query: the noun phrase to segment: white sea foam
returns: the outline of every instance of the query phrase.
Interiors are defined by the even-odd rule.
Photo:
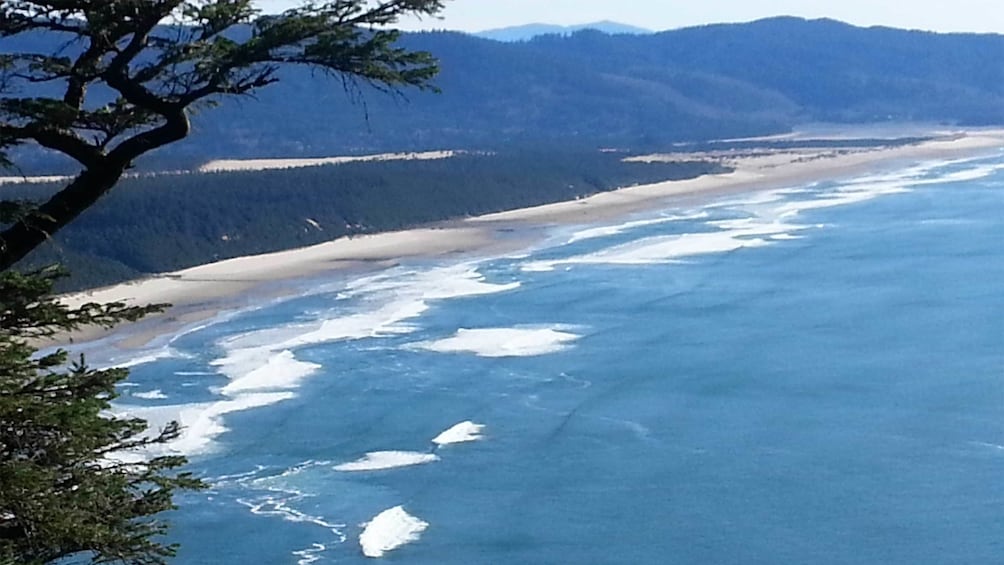
[[[761,247],[771,244],[764,236],[775,239],[779,236],[791,235],[791,232],[806,229],[808,227],[775,221],[766,221],[757,217],[737,220],[725,220],[708,223],[720,229],[718,231],[702,232],[643,238],[629,243],[614,246],[591,253],[560,259],[526,263],[522,268],[528,271],[549,271],[560,265],[606,264],[611,265],[639,265],[665,263],[695,256],[733,251],[744,248]]]
[[[226,339],[221,344],[228,352],[228,357],[217,361],[218,366],[238,365],[245,372],[253,369],[255,363],[261,364],[272,352],[318,344],[412,333],[416,327],[405,322],[420,316],[428,310],[430,301],[490,294],[508,291],[519,287],[519,283],[495,284],[485,282],[484,276],[467,264],[424,271],[394,271],[350,281],[338,295],[337,302],[358,299],[358,311],[346,313],[344,304],[329,312],[318,312],[316,321],[250,332]],[[232,371],[226,375],[234,379]]]
[[[786,189],[766,190],[758,191],[727,199],[722,199],[708,205],[707,209],[725,208],[746,207],[776,202],[797,191],[802,191],[806,188],[788,188]]]
[[[594,227],[575,232],[566,243],[570,244],[580,241],[616,235],[638,228],[684,220],[697,219],[705,218],[709,215],[705,210],[697,213],[665,216],[657,218],[630,221],[615,225]]]
[[[838,186],[829,193],[824,193],[823,197],[813,200],[791,202],[790,206],[800,207],[801,210],[844,205],[869,200],[881,196],[908,192],[918,186],[977,180],[986,177],[1004,169],[1004,164],[997,163],[978,165],[979,157],[946,161],[930,161],[897,171],[854,178]],[[937,173],[940,169],[961,164],[973,164],[972,167],[950,172]]]
[[[334,523],[320,516],[315,516],[298,510],[294,505],[310,497],[310,495],[291,489],[271,487],[266,487],[270,494],[251,499],[237,499],[238,503],[248,508],[251,513],[257,516],[277,518],[288,522],[313,525],[324,529],[334,536],[330,543],[340,544],[346,542],[348,537],[344,534],[345,524]],[[297,559],[297,565],[306,565],[322,560],[322,554],[328,550],[328,544],[315,542],[308,548],[291,552]],[[250,486],[254,489],[259,481],[253,481]]]
[[[728,209],[747,215],[743,218],[706,222],[716,230],[644,238],[587,253],[559,259],[528,261],[521,266],[522,271],[533,272],[552,271],[561,266],[586,265],[640,265],[666,263],[697,256],[730,252],[746,248],[762,247],[803,237],[799,232],[824,226],[816,224],[799,224],[796,218],[808,211],[859,203],[883,196],[907,192],[920,185],[979,179],[1003,169],[1002,164],[974,165],[970,168],[938,174],[945,166],[961,164],[932,161],[894,172],[858,177],[828,188],[785,189],[761,192],[738,199],[723,201],[710,205],[707,209]],[[584,230],[578,240],[623,232],[620,225]]]
[[[225,340],[220,344],[228,351],[225,356],[211,363],[233,381],[222,390],[226,394],[248,390],[290,389],[319,368],[315,365],[295,360],[294,349],[313,345],[411,333],[416,328],[406,322],[418,317],[428,310],[430,301],[503,292],[517,288],[520,283],[494,284],[486,282],[484,276],[467,264],[424,271],[396,271],[359,279],[349,283],[339,295],[339,302],[355,298],[360,302],[359,311],[345,314],[345,305],[340,305],[337,312],[318,314],[319,319],[310,323],[300,323],[284,327],[250,332]]]
[[[1004,165],[1000,164],[994,165],[987,165],[970,169],[966,169],[945,175],[936,180],[938,182],[963,182],[977,180],[987,177],[1003,169]]]
[[[230,400],[213,403],[204,410],[182,412],[180,422],[184,428],[180,437],[168,445],[174,450],[187,454],[203,453],[210,450],[214,444],[212,440],[228,430],[223,423],[223,416],[232,413],[239,412],[276,404],[293,398],[295,394],[288,392],[275,392],[271,393],[259,393],[242,395]]]
[[[132,393],[131,396],[143,399],[155,400],[160,399],[164,399],[169,398],[160,389],[156,389],[151,391],[143,392]]]
[[[931,161],[919,164],[913,167],[890,173],[860,177],[851,180],[846,185],[854,187],[865,186],[876,188],[887,188],[896,186],[904,188],[924,185],[971,181],[984,178],[1004,169],[1004,164],[999,163],[979,164],[983,159],[982,157],[942,161]],[[964,164],[972,166],[954,171],[937,174],[939,170],[949,167]],[[934,176],[928,176],[933,172]]]
[[[972,441],[971,444],[977,446],[991,449],[999,451],[1004,451],[1004,445],[987,442],[977,441]]]
[[[786,202],[776,207],[772,212],[781,218],[789,218],[810,210],[842,206],[871,200],[881,196],[909,192],[908,181],[902,178],[891,178],[886,180],[871,182],[854,181],[841,186],[816,198],[804,200],[794,200]]]
[[[483,357],[513,357],[536,356],[559,352],[566,349],[581,336],[561,330],[565,326],[557,326],[548,328],[509,328],[459,329],[454,336],[438,340],[419,342],[409,345],[410,348],[421,349],[442,353],[471,353]]]
[[[228,414],[271,405],[293,398],[294,394],[290,392],[264,393],[247,394],[223,401],[152,407],[120,406],[115,411],[115,415],[122,417],[137,417],[148,421],[151,432],[161,429],[173,420],[179,423],[182,428],[180,436],[167,444],[152,447],[140,455],[146,456],[173,453],[188,455],[204,454],[213,450],[215,438],[227,431],[222,418]]]
[[[325,469],[331,462],[310,460],[296,465],[277,475],[273,474],[262,475],[264,468],[259,466],[255,471],[231,477],[235,482],[250,491],[267,491],[267,494],[246,498],[237,499],[238,503],[249,508],[251,513],[260,516],[277,518],[287,522],[315,525],[333,534],[335,543],[343,543],[348,540],[344,532],[346,524],[335,523],[322,516],[309,514],[296,508],[298,503],[313,497],[313,493],[304,492],[294,485],[294,477],[315,469]],[[311,555],[316,557],[328,548],[325,544],[314,543],[311,549],[293,553],[305,560]]]
[[[265,465],[257,464],[253,470],[230,474],[226,474],[214,477],[204,478],[204,481],[211,485],[215,488],[222,485],[235,484],[240,484],[248,480],[258,477],[261,473],[267,469]]]
[[[402,297],[419,297],[426,300],[434,300],[491,294],[507,291],[518,287],[520,283],[495,284],[486,282],[484,277],[472,264],[459,264],[421,271],[392,271],[358,279],[348,283],[340,296],[347,298],[355,297],[376,298],[389,294]]]
[[[561,261],[550,260],[552,261],[531,261],[524,263],[521,267],[522,272],[549,272],[554,271],[556,265],[565,264],[569,264],[567,260]]]
[[[384,511],[379,514],[366,524],[364,530],[359,537],[359,542],[363,553],[366,557],[375,558],[383,557],[388,552],[418,540],[423,532],[428,528],[429,524],[407,513],[401,505]]]
[[[318,313],[316,321],[244,333],[219,342],[227,353],[210,364],[231,381],[219,390],[227,399],[216,402],[170,407],[158,407],[158,419],[164,423],[171,420],[179,421],[184,429],[181,436],[165,448],[169,451],[191,455],[211,451],[215,438],[227,430],[222,421],[226,414],[270,405],[293,398],[295,388],[306,378],[317,373],[321,366],[297,359],[296,348],[319,344],[407,333],[416,329],[406,322],[427,311],[430,301],[503,292],[517,288],[520,283],[490,284],[472,265],[457,265],[422,271],[392,271],[350,282],[342,293],[336,308]],[[355,299],[356,304],[346,305],[341,301]],[[134,412],[147,408],[126,408]],[[352,306],[356,311],[345,312]],[[159,355],[170,354],[169,349]]]
[[[371,311],[330,319],[322,320],[317,328],[300,334],[278,344],[283,347],[298,347],[317,344],[409,333],[415,328],[402,322],[415,318],[427,311],[429,306],[423,299],[405,298],[387,303]]]
[[[475,423],[471,421],[465,421],[453,426],[432,439],[432,443],[441,446],[476,441],[482,439],[482,433],[485,427],[484,425]]]
[[[228,431],[223,422],[224,416],[231,413],[263,407],[291,399],[296,395],[292,391],[301,380],[317,372],[322,366],[297,360],[290,350],[282,350],[277,353],[267,349],[244,349],[230,352],[228,356],[210,363],[232,380],[218,391],[229,399],[216,402],[191,405],[180,410],[176,418],[183,427],[182,435],[167,446],[170,450],[188,455],[204,453],[212,450],[215,438]]]
[[[246,373],[242,376],[236,377],[221,390],[222,394],[230,396],[249,391],[278,390],[295,388],[301,380],[317,372],[323,366],[316,364],[297,360],[291,350],[284,350],[276,354],[269,353],[268,359],[261,365]],[[212,362],[222,367],[222,371],[233,371],[234,366],[225,364],[228,360],[232,363],[241,364],[238,360],[232,357],[226,359]],[[257,363],[257,355],[252,355]]]
[[[440,460],[437,455],[430,453],[395,451],[369,452],[363,457],[355,461],[338,465],[333,468],[341,472],[360,472],[386,470],[430,463]]]
[[[120,362],[113,359],[108,366],[114,368],[131,368],[155,362],[162,359],[178,357],[179,353],[168,345],[155,351],[147,352],[143,354]]]
[[[290,506],[291,503],[304,499],[307,495],[293,491],[276,491],[279,496],[265,496],[255,500],[238,499],[238,503],[248,507],[252,514],[260,516],[270,516],[280,518],[285,521],[296,523],[304,523],[316,525],[326,529],[337,535],[342,535],[341,530],[346,525],[331,523],[320,517],[309,515]]]
[[[298,558],[297,565],[309,565],[322,559],[320,555],[324,553],[327,549],[326,545],[319,543],[313,543],[310,548],[291,552],[293,553],[291,554]]]

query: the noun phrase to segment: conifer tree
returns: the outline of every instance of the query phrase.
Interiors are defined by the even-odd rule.
[[[174,490],[199,488],[203,485],[188,473],[178,470],[185,462],[183,457],[165,456],[137,459],[145,449],[173,440],[180,431],[175,422],[161,430],[149,431],[143,420],[112,417],[105,413],[117,395],[116,386],[128,373],[122,369],[93,370],[81,358],[67,366],[68,353],[62,349],[41,356],[31,342],[86,325],[109,326],[159,310],[160,306],[132,307],[121,304],[88,304],[72,310],[51,297],[52,283],[61,273],[52,268],[28,274],[7,271],[0,274],[0,564],[45,564],[70,556],[82,555],[97,562],[160,563],[175,551],[155,538],[166,531],[166,524],[155,515],[171,508]]]

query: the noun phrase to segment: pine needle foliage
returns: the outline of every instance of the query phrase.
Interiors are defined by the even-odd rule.
[[[180,429],[175,422],[161,430],[149,431],[144,420],[109,416],[110,403],[118,396],[116,386],[129,374],[123,369],[91,369],[81,356],[71,362],[65,349],[41,354],[35,345],[39,339],[91,325],[110,327],[121,321],[133,321],[163,306],[134,307],[123,304],[88,304],[72,309],[52,298],[52,285],[63,273],[53,268],[24,274],[11,271],[0,273],[0,564],[44,564],[75,555],[97,562],[160,564],[176,550],[158,540],[168,525],[156,515],[173,508],[172,495],[178,489],[200,489],[203,483],[181,469],[186,459],[177,456],[141,457],[143,453],[178,436]]]

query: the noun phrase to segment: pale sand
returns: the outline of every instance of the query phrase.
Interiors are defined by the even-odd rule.
[[[439,151],[376,154],[356,156],[340,156],[321,158],[297,159],[249,159],[215,160],[201,166],[195,171],[182,170],[145,173],[132,173],[125,175],[125,178],[147,176],[182,175],[194,173],[277,170],[359,162],[393,161],[398,160],[437,160],[450,158],[470,152],[449,150]],[[66,175],[49,175],[47,176],[0,176],[0,184],[37,184],[69,181],[74,177]]]
[[[124,302],[133,304],[166,303],[182,306],[206,302],[238,294],[263,283],[304,277],[341,268],[363,264],[390,265],[401,259],[418,256],[431,257],[461,253],[485,248],[495,241],[490,231],[472,226],[444,229],[425,228],[344,238],[304,248],[226,260],[90,291],[65,295],[61,301],[74,308],[89,302]]]
[[[305,277],[349,269],[365,270],[389,268],[406,259],[419,257],[456,256],[477,251],[515,248],[525,244],[512,237],[503,245],[490,228],[472,227],[424,228],[344,238],[300,249],[235,258],[89,291],[64,295],[61,299],[64,304],[75,308],[87,303],[121,302],[131,305],[171,303],[171,308],[159,316],[150,316],[134,326],[129,334],[116,332],[126,325],[111,331],[93,327],[83,329],[70,335],[60,335],[46,345],[95,340],[115,333],[121,337],[113,344],[124,349],[141,347],[157,337],[209,319],[223,311],[237,309],[247,305],[241,298],[255,291],[255,296],[266,299],[280,297],[295,291],[296,282]]]
[[[348,156],[306,159],[254,159],[232,160],[218,160],[212,161],[200,167],[198,172],[251,171],[256,171],[297,168],[357,162],[390,161],[399,160],[435,160],[451,158],[464,152],[450,151],[415,152],[407,153],[393,153],[359,156]]]
[[[7,184],[35,184],[61,182],[69,180],[73,177],[60,175],[51,175],[49,176],[0,176],[0,185]]]
[[[845,178],[877,169],[932,159],[948,159],[985,154],[1004,148],[1004,129],[952,136],[905,147],[857,149],[802,149],[786,151],[755,150],[704,155],[686,154],[653,155],[633,160],[665,161],[715,158],[734,168],[734,172],[625,188],[581,199],[476,217],[435,228],[427,228],[347,238],[300,249],[232,259],[105,288],[64,296],[63,302],[74,307],[87,302],[172,303],[175,307],[160,319],[163,323],[118,345],[137,346],[162,333],[214,315],[218,310],[235,307],[235,299],[268,283],[280,283],[349,267],[364,265],[383,267],[394,265],[400,259],[516,249],[528,243],[511,237],[502,242],[496,233],[521,225],[590,223],[664,204],[666,200],[789,186],[820,180]],[[78,340],[96,338],[104,333],[91,331],[73,336]],[[283,291],[272,285],[269,295],[281,295]]]

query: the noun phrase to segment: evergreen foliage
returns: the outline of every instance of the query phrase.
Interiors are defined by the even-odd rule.
[[[180,469],[185,458],[168,456],[134,460],[137,451],[169,441],[179,435],[176,423],[150,434],[143,420],[112,417],[106,412],[117,395],[116,386],[128,373],[122,369],[94,370],[81,357],[67,366],[68,354],[64,349],[40,355],[33,344],[36,340],[89,325],[109,326],[159,310],[161,306],[129,307],[122,304],[88,304],[74,310],[53,300],[52,284],[62,273],[54,268],[26,274],[9,271],[0,273],[0,564],[44,564],[71,556],[86,556],[96,562],[163,563],[175,550],[156,539],[166,531],[166,524],[155,515],[171,508],[174,490],[200,488],[202,483]]]

